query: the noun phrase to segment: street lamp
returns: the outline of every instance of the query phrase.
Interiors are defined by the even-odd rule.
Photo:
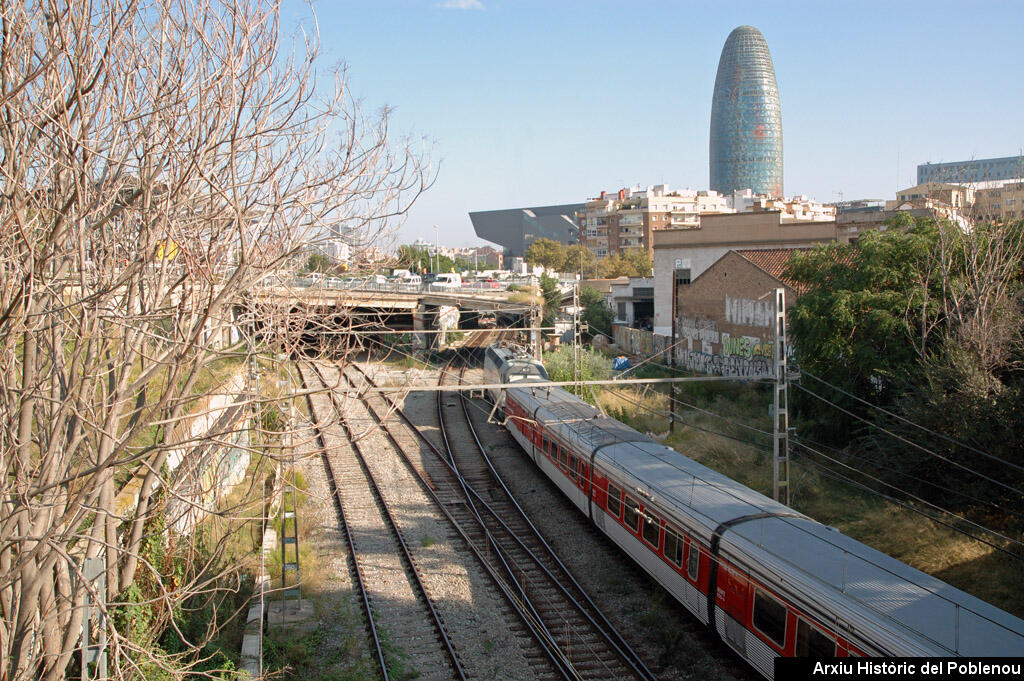
[[[437,273],[439,269],[439,261],[438,238],[438,227],[435,223],[434,227],[435,235],[435,261],[434,272]]]

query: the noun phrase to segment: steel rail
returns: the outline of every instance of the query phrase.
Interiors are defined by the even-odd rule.
[[[316,432],[320,446],[321,454],[344,534],[351,554],[357,585],[362,603],[367,616],[368,627],[374,646],[383,681],[390,681],[383,647],[377,629],[375,620],[363,576],[362,569],[357,558],[357,549],[346,516],[342,502],[340,491],[333,465],[329,458],[327,445],[323,430],[316,418],[310,392],[306,393],[307,406],[310,410],[311,422]],[[304,387],[309,391],[310,387],[300,363],[298,368]]]
[[[441,435],[449,455],[450,466],[467,501],[467,505],[483,533],[488,545],[493,549],[508,577],[519,589],[522,599],[522,604],[529,609],[532,618],[543,633],[542,644],[564,678],[575,678],[574,671],[560,653],[551,652],[558,649],[555,638],[531,599],[527,596],[525,584],[517,578],[504,549],[497,541],[487,526],[474,502],[466,481],[459,470],[452,446],[449,441],[446,422],[443,412],[443,393],[437,393],[437,407]],[[439,382],[443,382],[446,374],[456,359],[452,358],[442,369],[439,376]]]
[[[573,586],[582,596],[585,602],[596,614],[601,623],[607,628],[608,635],[613,636],[618,644],[614,647],[624,659],[638,674],[654,681],[656,678],[633,648],[623,638],[617,628],[612,625],[603,612],[593,600],[553,549],[527,515],[516,499],[495,467],[480,439],[479,434],[470,417],[465,394],[460,392],[460,403],[471,435],[494,480],[499,484],[524,522],[538,539],[545,550]],[[465,367],[459,376],[461,382]]]
[[[365,397],[361,397],[369,412],[381,428],[385,435],[401,456],[404,464],[419,482],[423,491],[430,496],[442,513],[450,522],[455,530],[478,559],[485,570],[512,606],[514,610],[551,660],[560,676],[568,681],[582,681],[580,676],[572,668],[553,640],[549,641],[537,627],[538,621],[532,620],[518,602],[526,599],[525,593],[513,591],[497,572],[466,530],[446,507],[444,503],[438,496],[432,485],[415,466],[384,420],[368,402]],[[419,438],[425,442],[444,464],[450,466],[433,444],[426,440],[416,426],[411,423],[403,413],[401,416]],[[341,371],[341,375],[350,386],[357,390],[361,389],[352,378]],[[372,379],[357,365],[352,365],[367,381]],[[388,401],[393,410],[398,408]],[[480,499],[474,491],[473,495]]]
[[[639,657],[625,642],[616,631],[616,635],[629,652],[625,653],[588,611],[565,587],[562,583],[504,520],[501,516],[468,482],[465,487],[488,513],[516,543],[520,546],[546,575],[567,600],[591,625],[597,633],[609,643],[626,665],[634,669],[636,675],[649,680],[656,678],[642,662]],[[382,394],[380,396],[391,408],[428,447],[444,465],[448,467],[458,479],[461,475],[445,456],[420,430],[394,401]],[[358,365],[352,365],[363,377],[368,385],[374,385],[372,378]],[[533,531],[549,553],[553,553],[553,549],[547,544],[534,526]],[[354,382],[348,379],[354,388],[365,390],[365,386],[356,386]],[[382,419],[375,415],[382,427],[388,430]],[[585,593],[575,580],[572,580],[578,590]],[[601,619],[607,624],[607,619],[602,614]],[[566,571],[565,567],[559,562],[562,570]],[[595,605],[590,606],[598,611]]]

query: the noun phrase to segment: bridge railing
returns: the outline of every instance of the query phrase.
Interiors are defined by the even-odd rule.
[[[409,293],[413,294],[426,293],[458,294],[463,293],[502,293],[508,290],[508,284],[504,282],[466,282],[460,287],[447,284],[416,284],[390,280],[380,281],[365,279],[356,279],[297,277],[289,280],[271,280],[260,282],[265,286],[278,286],[304,288],[315,288],[325,290],[342,290],[389,293]]]

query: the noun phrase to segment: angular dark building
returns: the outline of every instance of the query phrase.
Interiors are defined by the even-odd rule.
[[[765,39],[758,29],[751,26],[740,26],[730,33],[721,53],[713,95],[710,132],[710,188],[724,194],[749,188],[756,194],[768,194],[775,197],[783,197],[783,144],[780,100],[773,64]]]
[[[576,243],[578,239],[578,227],[575,220],[575,213],[585,205],[583,203],[470,212],[469,216],[477,236],[502,246],[507,255],[521,257],[532,242],[540,237],[568,244]]]

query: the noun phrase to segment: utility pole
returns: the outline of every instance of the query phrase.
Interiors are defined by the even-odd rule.
[[[581,286],[580,274],[577,273],[574,284],[573,291],[573,348],[574,352],[573,363],[574,381],[576,381],[576,394],[582,398],[582,385],[578,382],[582,380],[582,370],[580,310],[580,284]]]
[[[783,288],[776,288],[775,293],[775,318],[774,363],[775,378],[773,412],[773,495],[774,499],[788,506],[790,502],[789,471],[788,379],[787,368],[785,293]]]
[[[678,279],[677,270],[673,269],[672,276],[672,298],[670,347],[669,352],[669,361],[671,368],[671,377],[676,378],[676,364],[677,322],[678,290]],[[676,414],[676,394],[675,383],[669,385],[670,416],[669,429],[670,434],[674,434],[675,430]]]

